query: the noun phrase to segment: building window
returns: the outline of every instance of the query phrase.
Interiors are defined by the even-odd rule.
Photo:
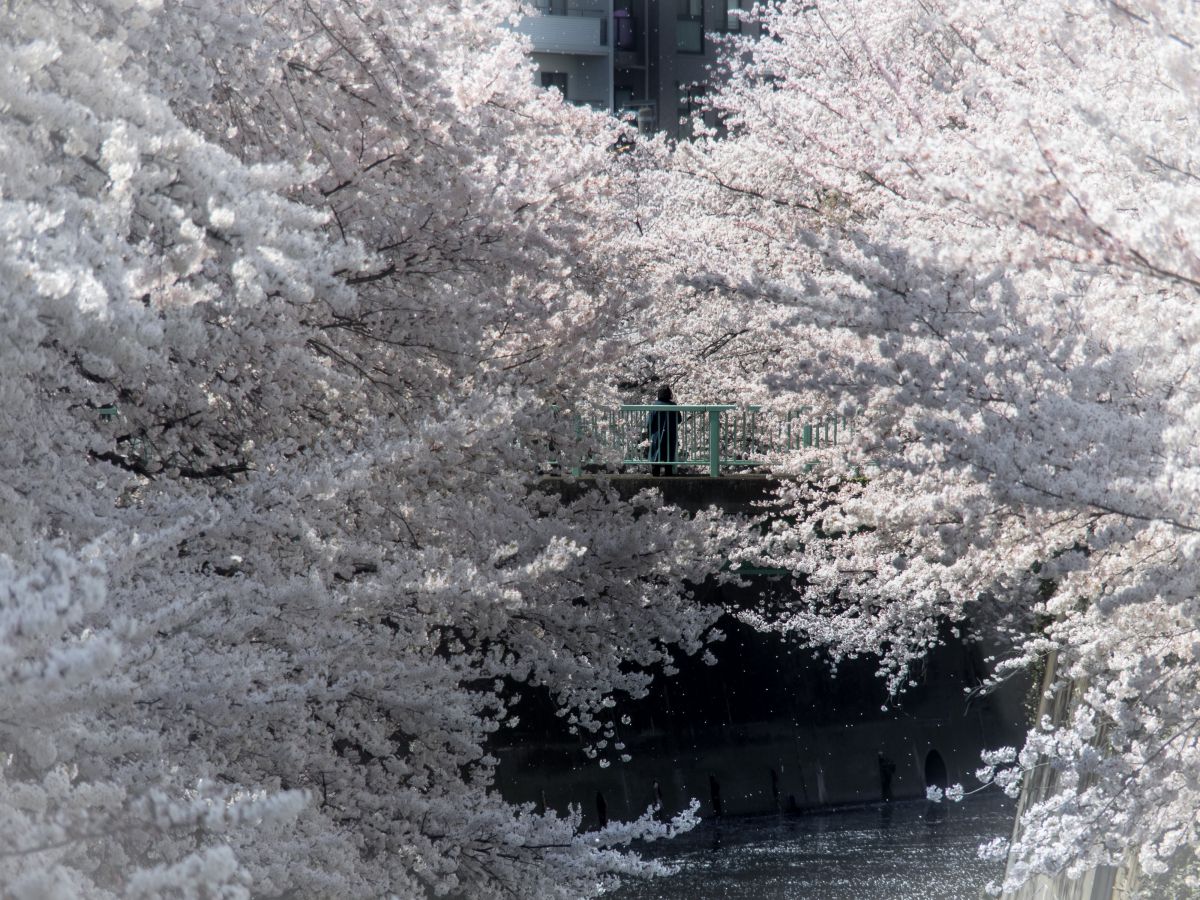
[[[703,6],[704,0],[677,0],[678,10],[676,28],[676,45],[678,52],[700,54],[704,53],[704,25]]]
[[[566,0],[534,0],[534,6],[542,15],[555,15],[562,16],[568,14]]]
[[[724,28],[725,32],[740,32],[742,29],[742,20],[736,13],[742,9],[741,0],[725,0],[726,4],[726,12]]]
[[[557,88],[565,100],[567,98],[568,82],[568,77],[567,73],[559,72],[542,72],[540,76],[541,78],[541,86],[544,88]]]

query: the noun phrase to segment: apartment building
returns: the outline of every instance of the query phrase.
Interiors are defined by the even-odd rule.
[[[681,120],[687,119],[712,80],[709,68],[716,58],[713,34],[740,31],[745,25],[734,13],[750,6],[753,0],[534,0],[538,13],[523,20],[518,28],[531,39],[539,84],[560,90],[568,101],[607,111],[635,116],[642,130],[662,130],[673,136],[687,136]]]

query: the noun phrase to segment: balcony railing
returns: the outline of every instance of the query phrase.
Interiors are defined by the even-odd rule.
[[[561,13],[540,14],[522,19],[518,27],[519,31],[531,38],[534,52],[591,55],[605,55],[609,54],[608,15],[605,10],[589,9],[571,9]]]

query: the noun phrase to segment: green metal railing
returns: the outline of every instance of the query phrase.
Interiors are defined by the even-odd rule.
[[[702,468],[711,477],[718,477],[722,468],[754,467],[764,465],[769,454],[835,446],[853,431],[852,417],[831,415],[816,417],[804,410],[789,413],[782,420],[764,413],[759,407],[728,404],[626,404],[617,409],[597,411],[579,415],[576,420],[577,431],[619,454],[623,466],[665,466],[677,471],[681,468]],[[665,410],[678,411],[682,417],[677,428],[678,442],[675,460],[667,463],[647,459],[650,437],[647,429],[649,413]]]
[[[830,414],[815,418],[809,410],[800,410],[788,413],[785,420],[782,450],[818,449],[838,445],[840,435],[843,439],[849,437],[854,427],[854,417]]]

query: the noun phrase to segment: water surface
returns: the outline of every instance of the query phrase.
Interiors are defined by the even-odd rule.
[[[617,900],[829,900],[973,900],[981,895],[986,884],[1002,876],[1003,864],[978,860],[976,849],[982,840],[1010,835],[1016,803],[997,793],[956,804],[909,801],[810,814],[727,818],[719,822],[709,820],[674,841],[646,846],[645,853],[680,867],[677,875],[630,885],[610,895]]]

